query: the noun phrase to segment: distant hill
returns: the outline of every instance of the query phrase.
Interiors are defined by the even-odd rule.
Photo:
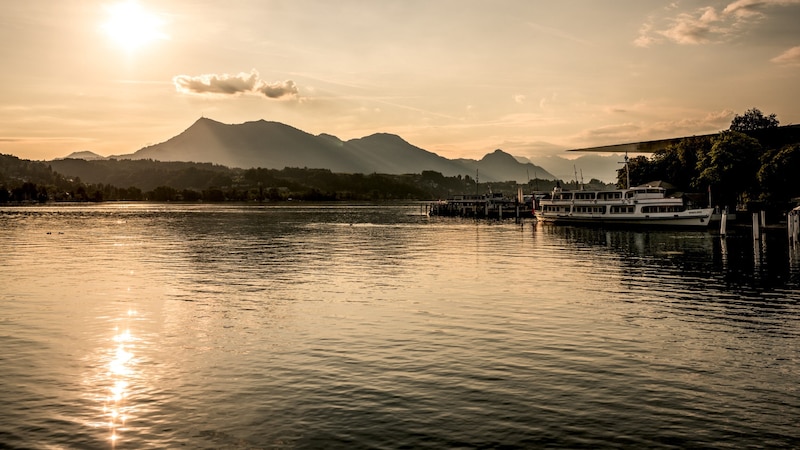
[[[578,181],[580,181],[581,175],[586,183],[593,178],[609,183],[616,182],[617,176],[617,170],[623,167],[624,154],[584,154],[577,157],[571,155],[575,159],[568,159],[558,156],[547,156],[541,158],[541,164],[547,167],[554,174],[557,179],[568,181],[574,181],[577,173]]]
[[[105,157],[90,151],[78,151],[72,153],[64,158],[62,159],[80,159],[89,161],[98,160],[103,160],[108,159]]]
[[[499,150],[478,161],[466,159],[451,160],[410,144],[397,135],[382,133],[345,141],[328,134],[313,135],[285,124],[262,120],[237,124],[225,124],[202,117],[182,133],[164,142],[143,148],[132,154],[111,156],[117,159],[151,159],[161,161],[181,161],[206,162],[232,167],[282,169],[286,167],[322,168],[341,173],[374,173],[399,174],[432,171],[439,172],[446,176],[468,175],[474,177],[477,170],[481,181],[515,181],[523,183],[535,174],[541,179],[556,179],[548,171],[531,163],[521,163],[512,156]]]
[[[521,162],[519,158],[513,156],[499,149],[493,152],[484,156],[481,160],[461,159],[456,160],[463,166],[469,169],[469,174],[478,176],[481,181],[489,181],[500,175],[504,176],[503,180],[514,180],[523,183],[536,178],[541,179],[554,180],[558,178],[543,168],[530,162]]]

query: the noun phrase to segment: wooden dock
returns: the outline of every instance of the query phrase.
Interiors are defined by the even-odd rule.
[[[510,198],[506,197],[501,194],[490,194],[488,195],[464,195],[456,196],[447,200],[429,204],[427,213],[432,216],[479,218],[503,220],[508,219],[522,219],[534,217],[532,206],[530,202],[520,201],[520,197]]]

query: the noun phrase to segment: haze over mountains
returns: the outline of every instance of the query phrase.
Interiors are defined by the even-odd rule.
[[[427,170],[439,172],[446,176],[468,175],[474,177],[477,173],[481,181],[514,181],[525,183],[531,179],[572,179],[572,162],[559,158],[551,158],[551,162],[560,165],[558,176],[526,159],[517,158],[498,149],[479,160],[465,159],[448,159],[413,145],[396,135],[381,133],[346,141],[328,134],[313,135],[282,123],[262,120],[237,124],[225,124],[206,118],[200,118],[186,130],[165,142],[145,147],[131,154],[110,156],[117,159],[150,159],[162,161],[180,161],[209,162],[230,167],[248,168],[257,167],[279,169],[286,167],[323,168],[342,173],[380,173],[391,174],[420,173]],[[79,159],[94,159],[103,157],[90,152],[76,152],[67,157]],[[603,178],[613,178],[616,162],[615,158],[611,170],[605,170]]]

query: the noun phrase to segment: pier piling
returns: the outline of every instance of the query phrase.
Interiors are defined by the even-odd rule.
[[[753,239],[756,240],[760,240],[760,232],[761,218],[761,214],[757,212],[753,213],[752,221]]]

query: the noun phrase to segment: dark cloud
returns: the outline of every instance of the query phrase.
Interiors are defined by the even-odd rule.
[[[296,84],[291,80],[285,80],[287,81],[274,83],[271,84],[262,82],[261,86],[257,90],[269,98],[281,98],[287,96],[292,96],[297,97],[299,94]]]
[[[181,93],[201,95],[221,95],[262,94],[269,98],[277,99],[287,97],[295,98],[299,96],[298,88],[292,80],[281,82],[270,83],[260,79],[258,71],[253,70],[249,73],[240,73],[236,75],[224,74],[206,74],[197,76],[179,75],[172,78],[177,91]]]

